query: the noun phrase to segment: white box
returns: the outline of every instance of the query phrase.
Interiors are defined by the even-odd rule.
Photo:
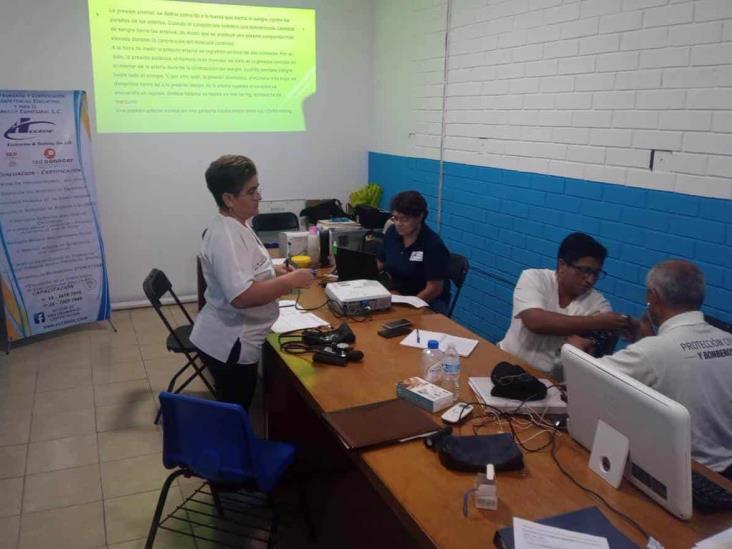
[[[308,231],[284,231],[279,233],[279,247],[281,256],[284,257],[300,255],[307,255],[307,247]]]

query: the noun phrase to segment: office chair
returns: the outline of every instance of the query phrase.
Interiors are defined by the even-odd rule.
[[[164,482],[149,531],[145,547],[152,549],[158,528],[232,547],[250,546],[241,537],[266,543],[268,548],[275,546],[281,513],[271,493],[295,458],[295,448],[290,444],[259,439],[253,432],[248,414],[240,405],[213,401],[161,391],[160,398],[163,415],[163,464],[168,469],[175,469]],[[204,481],[198,489],[168,515],[161,519],[169,489],[174,480],[181,475],[187,478],[196,477]],[[301,506],[312,538],[314,533],[307,508],[301,498]],[[195,525],[194,534],[175,527],[183,521]]]
[[[199,312],[205,305],[206,303],[205,292],[207,288],[207,284],[202,270],[200,255],[196,255],[196,265],[197,287],[197,304]]]
[[[167,351],[184,354],[187,360],[186,364],[173,376],[168,385],[168,391],[178,393],[190,384],[196,376],[200,377],[213,396],[216,392],[203,373],[205,366],[197,364],[198,352],[194,345],[190,342],[190,336],[193,326],[193,320],[174,292],[171,283],[163,271],[153,268],[142,284],[144,293],[169,332],[166,341]],[[168,292],[183,313],[189,323],[175,328],[162,311],[161,298]],[[194,368],[194,373],[174,391],[175,384],[181,374],[190,367]],[[159,423],[160,415],[160,409],[156,415],[155,424]]]
[[[207,288],[207,284],[205,278],[203,274],[201,263],[201,259],[199,254],[197,254],[196,259],[197,290],[197,302],[199,312],[206,304],[205,295],[204,295]],[[204,229],[201,238],[203,239],[208,229]]]
[[[449,308],[447,317],[451,318],[465,280],[469,270],[469,263],[467,258],[463,255],[451,253],[450,256],[448,271],[448,276],[450,280],[456,287],[456,291]]]
[[[252,220],[252,227],[255,233],[279,231],[299,230],[299,218],[292,212],[274,212],[270,213],[264,213],[256,215]]]
[[[715,317],[710,316],[705,314],[704,318],[707,323],[721,330],[732,334],[732,325]]]

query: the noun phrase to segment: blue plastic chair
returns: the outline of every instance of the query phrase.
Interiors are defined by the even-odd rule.
[[[166,480],[162,488],[147,540],[146,549],[152,548],[169,489],[173,481],[180,475],[200,477],[208,482],[219,516],[224,512],[218,492],[244,489],[260,491],[269,496],[277,483],[294,459],[295,449],[291,444],[258,439],[252,429],[248,415],[240,405],[208,400],[162,391],[160,397],[164,430],[163,463],[166,468],[175,470]],[[274,507],[270,543],[276,530],[279,517]]]

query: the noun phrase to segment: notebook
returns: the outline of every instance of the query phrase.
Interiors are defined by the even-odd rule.
[[[355,450],[373,446],[389,444],[432,434],[440,429],[430,415],[404,400],[399,398],[322,414],[324,418],[337,433],[348,449]]]
[[[576,511],[535,521],[541,524],[602,537],[607,539],[610,549],[638,549],[638,546],[616,528],[610,522],[598,508],[593,506]],[[513,527],[509,526],[498,530],[494,537],[494,545],[500,549],[515,549]]]

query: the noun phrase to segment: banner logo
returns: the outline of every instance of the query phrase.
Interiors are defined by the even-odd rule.
[[[39,134],[48,134],[53,133],[54,129],[47,126],[55,126],[54,122],[38,120],[34,120],[22,117],[15,123],[7,129],[3,135],[6,139],[13,140],[25,140],[34,138]]]
[[[50,160],[51,159],[55,158],[56,154],[56,152],[54,148],[49,147],[44,150],[43,154],[45,158]]]
[[[46,320],[44,312],[40,312],[33,315],[33,319],[35,324],[43,324]]]

